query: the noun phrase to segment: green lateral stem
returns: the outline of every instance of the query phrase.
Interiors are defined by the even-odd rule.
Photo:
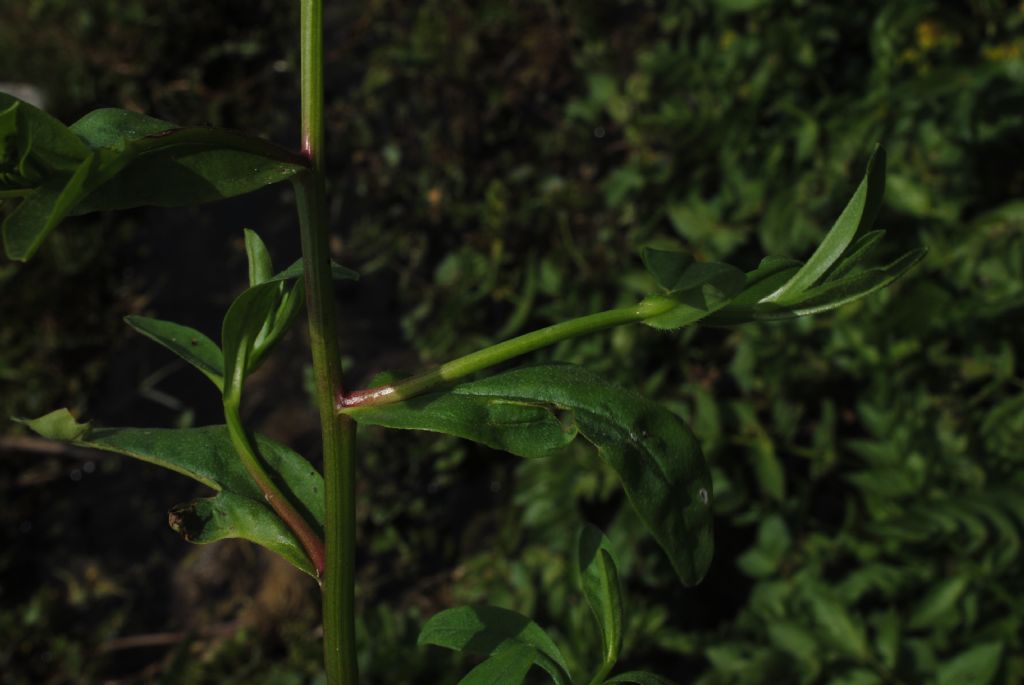
[[[324,543],[308,522],[277,486],[265,468],[242,424],[237,403],[227,400],[224,404],[224,413],[231,441],[244,466],[262,493],[268,503],[297,538],[308,556],[319,579],[323,576],[325,557]]]
[[[679,304],[668,297],[653,297],[633,306],[609,310],[559,323],[513,338],[446,363],[435,369],[410,377],[392,385],[356,391],[336,398],[338,413],[352,407],[389,404],[409,399],[445,384],[450,383],[503,362],[564,340],[647,319],[666,312]]]

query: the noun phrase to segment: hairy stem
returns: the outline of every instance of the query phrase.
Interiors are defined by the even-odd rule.
[[[394,384],[337,396],[337,410],[341,412],[350,407],[387,404],[406,400],[444,384],[449,383],[508,360],[567,339],[650,318],[663,313],[678,305],[670,298],[649,298],[637,305],[605,311],[556,324],[513,338],[446,363],[435,369],[411,377]]]
[[[356,685],[358,680],[355,639],[355,423],[347,418],[334,415],[334,396],[343,386],[335,319],[327,228],[326,194],[324,185],[323,0],[300,0],[301,102],[301,136],[303,153],[311,162],[312,169],[295,177],[293,181],[299,215],[312,357],[323,444],[325,493],[325,530],[326,562],[322,586],[322,600],[324,635],[324,661],[328,685]]]

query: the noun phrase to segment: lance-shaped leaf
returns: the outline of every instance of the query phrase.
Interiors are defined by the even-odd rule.
[[[196,329],[175,323],[138,315],[130,315],[124,318],[127,324],[140,333],[163,346],[199,370],[216,385],[219,390],[223,390],[224,370],[224,357],[218,345]]]
[[[258,359],[257,344],[266,339],[266,332],[272,324],[282,296],[283,282],[262,284],[248,289],[236,298],[226,314],[222,324],[222,341],[225,365],[224,398],[231,398],[236,404],[240,401],[242,386],[247,375],[256,368]]]
[[[515,645],[493,655],[478,665],[463,678],[459,681],[458,685],[521,685],[530,669],[537,660],[537,652],[533,648],[523,645]]]
[[[247,230],[246,245],[250,260],[250,282],[257,281],[233,314],[231,309],[225,321],[229,324],[232,353],[237,365],[242,338],[246,336],[245,325],[251,325],[257,328],[250,345],[243,350],[248,364],[244,373],[250,373],[270,351],[300,311],[303,304],[304,289],[302,283],[290,284],[286,282],[303,276],[301,259],[283,272],[270,276],[272,263],[263,243],[255,233]],[[221,348],[204,334],[193,328],[172,322],[131,314],[125,320],[134,329],[160,344],[201,371],[222,391],[224,390],[225,362]],[[332,264],[332,273],[336,279],[356,279],[358,274],[337,264]],[[253,298],[259,299],[259,311],[253,311]],[[253,295],[253,289],[260,289],[263,294]],[[232,371],[243,368],[232,365]]]
[[[870,257],[877,245],[886,234],[884,230],[874,230],[866,233],[858,238],[832,267],[825,274],[823,282],[838,280],[853,273],[863,266],[864,262]]]
[[[872,226],[877,218],[885,188],[885,151],[877,145],[868,163],[865,176],[845,208],[810,258],[790,279],[764,300],[771,302],[781,302],[791,299],[812,286],[843,254],[859,231]]]
[[[360,422],[399,428],[438,431],[480,441],[521,456],[533,457],[551,454],[550,423],[540,433],[541,451],[530,447],[518,431],[492,430],[486,441],[481,439],[480,416],[489,416],[495,403],[516,404],[565,415],[567,439],[576,431],[597,448],[598,455],[614,469],[636,511],[666,553],[680,579],[688,585],[699,582],[710,563],[713,549],[710,474],[696,439],[680,418],[641,395],[616,387],[582,368],[566,365],[542,365],[513,370],[399,403],[351,407],[343,411]]]
[[[577,543],[576,562],[580,586],[600,628],[604,648],[603,665],[609,669],[618,659],[622,644],[623,606],[618,574],[608,539],[599,529],[588,523],[580,530]]]
[[[545,631],[527,617],[511,610],[490,606],[459,607],[446,610],[432,616],[424,626],[417,641],[419,645],[431,644],[462,652],[483,655],[494,655],[509,649],[526,647],[530,649],[535,663],[548,672],[556,683],[567,684],[572,682],[566,662],[559,649]]]
[[[261,139],[225,129],[183,127],[138,113],[115,109],[102,109],[89,113],[69,128],[92,148],[103,151],[106,158],[102,180],[75,213],[145,206],[187,206],[241,195],[290,178],[304,169],[306,164],[300,156]]]
[[[925,254],[925,249],[917,249],[905,254],[888,265],[859,270],[836,280],[826,280],[821,284],[788,298],[784,302],[760,300],[752,301],[763,287],[753,286],[750,295],[745,291],[727,306],[703,320],[705,325],[732,325],[753,321],[772,321],[825,312],[865,297],[889,285],[913,267]],[[789,270],[778,271],[775,277],[785,277]],[[764,284],[772,283],[772,276],[765,278]]]
[[[247,257],[249,282],[250,286],[258,285],[271,279],[273,275],[273,269],[272,258],[263,241],[256,232],[246,228],[244,232],[244,240]]]
[[[243,194],[289,178],[305,170],[307,163],[302,157],[266,141],[231,131],[208,128],[183,128],[136,113],[119,110],[97,110],[68,128],[43,112],[6,94],[0,96],[0,199],[15,205],[2,227],[5,250],[11,259],[26,260],[37,250],[47,236],[66,216],[98,210],[117,209],[146,205],[170,206],[189,205]]]
[[[115,453],[157,465],[189,477],[217,491],[217,496],[173,507],[170,514],[170,524],[189,541],[204,543],[226,538],[244,538],[271,549],[314,578],[315,572],[300,544],[272,510],[236,455],[226,427],[220,426],[186,429],[91,428],[88,424],[77,423],[65,408],[36,419],[22,422],[44,437],[94,449]],[[258,435],[255,441],[257,451],[277,484],[315,529],[322,531],[324,516],[323,483],[321,475],[302,457],[286,447]]]

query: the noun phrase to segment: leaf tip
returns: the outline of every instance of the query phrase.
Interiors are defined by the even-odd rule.
[[[78,422],[67,408],[62,408],[35,419],[30,419],[14,417],[14,421],[26,426],[44,438],[68,442],[78,440],[87,434],[91,429],[91,422]]]

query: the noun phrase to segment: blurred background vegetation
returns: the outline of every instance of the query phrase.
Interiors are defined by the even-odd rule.
[[[574,665],[599,649],[599,639],[572,581],[567,557],[575,526],[585,518],[607,529],[624,566],[630,619],[626,665],[657,670],[685,685],[1024,684],[1024,326],[1024,5],[1014,0],[818,3],[805,0],[424,0],[327,3],[331,213],[342,261],[364,275],[359,285],[339,288],[349,383],[359,385],[383,369],[416,370],[528,329],[631,301],[643,293],[638,247],[659,240],[750,269],[764,253],[805,257],[852,192],[875,141],[890,152],[883,246],[894,254],[924,243],[927,260],[891,289],[830,315],[782,324],[664,335],[638,326],[563,344],[534,358],[576,361],[657,399],[690,420],[715,471],[717,559],[701,587],[682,589],[602,464],[582,448],[558,459],[524,462],[452,439],[365,430],[359,476],[361,656],[365,684],[455,683],[465,667],[449,654],[414,647],[419,625],[441,607],[486,600],[531,614],[560,638]],[[188,480],[91,453],[57,453],[5,422],[0,429],[0,684],[242,683],[264,685],[320,683],[317,592],[312,585],[243,543],[190,548],[165,527],[165,509],[198,493]],[[246,280],[241,227],[258,229],[284,265],[299,254],[287,188],[271,188],[253,196],[186,211],[150,210],[75,219],[27,266],[0,261],[0,414],[35,416],[62,404],[107,426],[219,423],[217,399],[188,370],[120,324],[125,313],[149,313],[215,333],[222,310]],[[30,84],[45,94],[47,109],[67,122],[100,105],[138,109],[175,122],[239,127],[288,143],[296,140],[296,5],[282,0],[35,0],[0,4],[0,82]],[[306,392],[303,331],[254,380],[247,411],[253,425],[317,458],[318,434]]]

